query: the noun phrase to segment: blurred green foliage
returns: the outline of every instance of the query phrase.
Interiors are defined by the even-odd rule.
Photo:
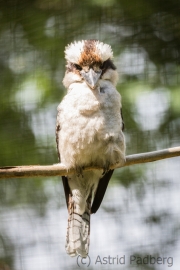
[[[169,1],[153,0],[137,0],[133,1],[115,0],[102,1],[54,0],[49,1],[43,0],[8,0],[0,2],[0,166],[39,164],[52,164],[58,161],[56,152],[55,137],[56,108],[64,94],[64,89],[61,83],[65,69],[64,47],[73,40],[96,38],[112,45],[116,62],[120,75],[120,81],[117,87],[122,96],[123,110],[127,148],[127,154],[149,151],[178,144],[180,131],[180,103],[179,86],[180,78],[179,74],[180,54],[180,18],[179,14],[180,2],[173,0]],[[19,204],[28,204],[38,210],[39,215],[44,215],[49,197],[45,193],[44,187],[45,179],[18,180],[4,180],[0,182],[0,200],[3,206],[9,207]],[[158,95],[166,95],[167,106],[155,117],[159,120],[155,128],[149,125],[147,120],[145,128],[139,119],[143,119],[143,115],[136,105],[145,92],[149,98],[153,92],[157,95],[153,99],[161,101]],[[122,170],[117,170],[114,174],[114,179],[126,187],[138,181],[146,180],[146,166],[142,168],[126,168]],[[9,265],[13,265],[12,259],[5,255]],[[0,249],[4,244],[4,240],[0,237]],[[153,102],[154,110],[157,109]]]

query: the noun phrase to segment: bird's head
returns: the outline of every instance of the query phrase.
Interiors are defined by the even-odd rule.
[[[88,86],[92,89],[95,89],[98,83],[99,79],[110,80],[114,85],[116,84],[118,75],[117,74],[116,68],[112,62],[113,54],[111,47],[108,45],[96,40],[83,40],[72,43],[65,48],[65,57],[67,61],[67,69],[66,74],[63,81],[64,85],[67,87],[72,83],[78,81],[85,81]]]

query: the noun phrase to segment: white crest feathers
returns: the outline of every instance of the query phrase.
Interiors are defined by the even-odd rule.
[[[75,41],[75,42],[68,45],[65,49],[65,59],[70,62],[78,64],[79,61],[87,45],[93,41],[89,40],[84,40],[80,41]],[[94,41],[93,44],[93,48],[92,46],[93,51],[101,60],[103,62],[109,59],[112,59],[113,57],[113,53],[110,45],[104,43],[99,41]]]

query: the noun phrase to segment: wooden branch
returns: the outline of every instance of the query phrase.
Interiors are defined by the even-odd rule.
[[[75,172],[75,170],[73,169],[67,171],[67,170],[63,164],[53,164],[55,165],[41,166],[16,166],[0,167],[0,179],[4,178],[35,177],[44,176],[42,177],[58,176],[69,175]],[[138,164],[149,162],[180,156],[180,147],[175,147],[173,148],[165,149],[163,150],[137,154],[126,156],[126,161],[123,165],[121,164],[116,164],[110,167],[112,169]],[[103,168],[95,167],[86,167],[83,171],[88,171],[94,169],[101,169]]]

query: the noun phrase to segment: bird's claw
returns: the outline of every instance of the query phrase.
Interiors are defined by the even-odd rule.
[[[108,163],[103,167],[103,171],[102,175],[105,175],[110,169],[110,163]]]
[[[82,166],[76,166],[75,169],[78,177],[80,177],[80,175],[83,179],[83,171],[84,167]]]

